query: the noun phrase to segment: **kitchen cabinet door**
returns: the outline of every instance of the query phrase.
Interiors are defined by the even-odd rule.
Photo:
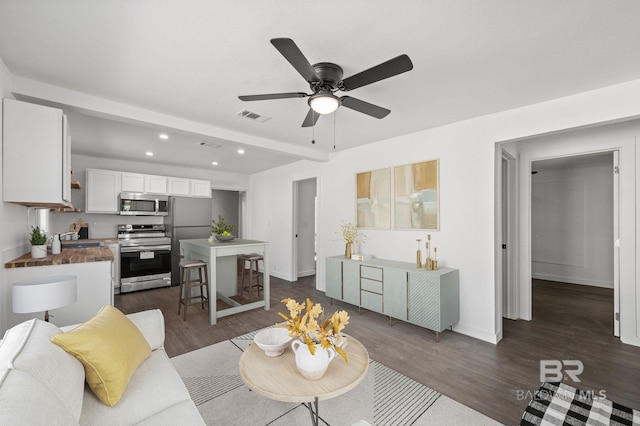
[[[86,213],[104,213],[119,214],[118,201],[121,185],[120,180],[121,176],[121,172],[93,169],[86,169]]]
[[[128,192],[141,193],[145,192],[145,175],[141,174],[133,173],[121,172],[121,192]]]
[[[168,180],[168,187],[169,185],[168,191],[169,195],[178,196],[190,196],[190,180],[185,178],[181,178],[169,177]]]
[[[145,193],[166,195],[168,193],[167,186],[168,178],[164,176],[146,175],[144,176],[145,184]]]
[[[29,206],[66,205],[70,204],[70,148],[65,116],[63,110],[11,99],[3,99],[3,201],[17,203]]]
[[[195,180],[190,180],[191,197],[201,197],[210,198],[212,197],[211,188],[211,182],[202,180]]]

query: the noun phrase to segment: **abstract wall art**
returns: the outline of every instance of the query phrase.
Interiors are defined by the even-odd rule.
[[[412,229],[439,230],[439,159],[394,167],[394,229]]]
[[[359,228],[372,229],[390,229],[391,223],[391,169],[387,168],[359,173],[356,176],[357,208],[357,225]]]

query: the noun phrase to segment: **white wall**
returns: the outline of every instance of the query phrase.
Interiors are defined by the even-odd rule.
[[[431,233],[443,266],[458,268],[460,272],[460,296],[461,318],[453,330],[491,342],[497,342],[501,335],[501,300],[500,273],[497,268],[496,211],[498,191],[496,185],[496,143],[513,140],[632,117],[640,116],[640,80],[535,105],[477,118],[336,153],[328,162],[317,164],[319,208],[317,288],[325,290],[325,257],[344,252],[344,247],[336,233],[342,221],[355,221],[355,174],[363,171],[440,158],[440,199],[441,231]],[[300,162],[251,176],[251,224],[254,237],[269,241],[272,246],[274,275],[279,275],[282,270],[290,270],[291,230],[282,222],[290,219],[291,204],[290,200],[291,182],[302,178],[303,170],[309,175],[310,163]],[[416,238],[424,238],[426,231],[366,230],[368,238],[362,250],[378,257],[413,262]],[[635,279],[627,284],[635,291]]]
[[[296,281],[297,277],[293,277],[293,254],[292,250],[293,234],[293,181],[319,177],[320,169],[320,163],[305,160],[286,166],[269,170],[250,176],[250,190],[247,196],[248,224],[246,238],[270,242],[270,263],[271,275],[290,281]]]
[[[6,287],[6,271],[4,268],[4,263],[22,254],[28,250],[28,238],[27,211],[26,207],[21,206],[9,203],[0,202],[0,261],[2,261],[2,271],[0,274],[0,289]],[[8,97],[12,98],[11,92],[12,78],[2,59],[0,57],[0,93],[3,97]],[[4,309],[0,308],[0,330],[4,329],[7,313]],[[4,292],[0,292],[0,307],[6,306],[6,300],[4,300]],[[2,139],[2,114],[0,114],[0,142]],[[2,192],[2,176],[0,172],[0,195]],[[0,164],[2,164],[2,153],[0,149]]]
[[[607,164],[588,165],[573,167],[542,169],[532,177],[532,277],[545,280],[613,288],[613,154]]]

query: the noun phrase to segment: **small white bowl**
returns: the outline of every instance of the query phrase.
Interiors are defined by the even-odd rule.
[[[272,327],[261,331],[255,335],[254,342],[264,351],[266,356],[273,357],[281,355],[290,342],[293,338],[289,336],[287,328]]]

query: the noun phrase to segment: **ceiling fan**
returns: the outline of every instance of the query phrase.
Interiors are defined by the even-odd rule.
[[[386,117],[391,111],[387,109],[349,96],[335,96],[336,91],[349,91],[411,70],[414,66],[406,53],[344,79],[342,69],[339,65],[328,62],[322,62],[311,65],[297,46],[290,38],[273,38],[271,43],[309,84],[312,93],[294,92],[284,93],[238,96],[241,101],[253,101],[292,98],[300,98],[309,97],[308,103],[310,108],[301,127],[314,127],[321,114],[329,114],[335,111],[340,105],[379,119]]]

